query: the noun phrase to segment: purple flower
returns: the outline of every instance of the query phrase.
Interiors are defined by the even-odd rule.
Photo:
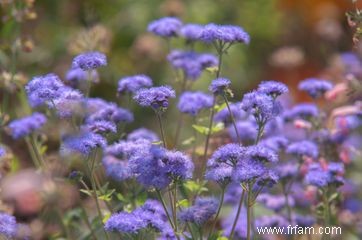
[[[25,89],[27,93],[29,102],[32,107],[36,107],[42,105],[47,102],[53,100],[57,98],[62,94],[62,90],[63,90],[65,86],[61,81],[57,75],[51,73],[46,75],[34,77],[25,87]]]
[[[264,194],[260,194],[258,197],[257,201],[261,203],[267,208],[273,210],[277,212],[281,211],[286,205],[286,199],[284,195],[276,195]],[[294,205],[294,200],[293,198],[289,196],[288,199],[288,201],[291,207],[295,206]]]
[[[263,163],[257,160],[251,159],[243,159],[236,167],[233,177],[234,181],[239,182],[248,182],[257,179],[263,175],[267,170]]]
[[[283,83],[275,81],[263,81],[263,82],[259,84],[258,89],[259,92],[272,96],[274,98],[276,98],[278,96],[288,92],[288,87]]]
[[[332,89],[333,88],[333,84],[328,81],[320,79],[314,78],[308,78],[299,83],[298,88],[299,90],[307,92],[312,98],[317,98],[321,96],[326,92]]]
[[[159,36],[164,37],[174,37],[178,35],[178,32],[182,25],[182,23],[178,18],[174,17],[165,17],[153,21],[149,24],[147,30],[152,33]]]
[[[270,188],[274,186],[279,180],[279,177],[275,171],[268,169],[258,178],[256,184],[259,186],[265,186]]]
[[[147,226],[147,222],[143,219],[141,215],[133,214],[135,213],[119,212],[121,213],[114,214],[109,218],[105,224],[105,230],[108,231],[117,231],[123,233],[137,234],[140,230],[146,228]]]
[[[169,104],[169,98],[175,98],[175,91],[169,86],[161,86],[159,87],[154,87],[147,89],[146,88],[138,90],[133,98],[138,104],[144,107],[151,107],[155,109],[163,108],[167,108]]]
[[[85,71],[86,71],[98,68],[107,65],[107,60],[106,56],[102,53],[98,52],[86,52],[76,56],[73,60],[72,64],[72,68],[80,68]]]
[[[121,78],[118,83],[118,90],[117,88],[118,93],[132,93],[132,94],[136,93],[136,91],[142,88],[151,87],[153,84],[152,79],[149,77],[145,75],[135,75],[133,76],[129,76]]]
[[[218,58],[211,54],[201,53],[197,53],[192,51],[172,50],[170,54],[166,57],[173,67],[173,68],[182,70],[185,76],[188,79],[193,81],[199,78],[203,70],[209,67],[218,66]]]
[[[260,145],[268,148],[274,151],[274,152],[278,152],[285,149],[287,146],[289,142],[289,140],[283,136],[275,136],[264,139],[260,143]]]
[[[343,164],[331,163],[328,165],[327,169],[325,169],[318,163],[314,163],[309,166],[309,168],[308,172],[305,177],[305,182],[308,184],[316,186],[320,188],[322,188],[328,185],[334,185],[339,186],[344,184],[344,180],[342,176],[341,175],[343,174],[344,170]]]
[[[245,151],[245,155],[249,158],[250,158],[256,161],[265,162],[271,162],[273,163],[278,161],[279,160],[277,154],[271,149],[259,144],[260,145],[255,145],[247,147],[246,147]]]
[[[0,158],[1,158],[6,155],[6,149],[4,147],[0,146]]]
[[[297,225],[304,228],[313,226],[315,224],[316,220],[313,216],[305,215],[294,215],[293,218],[293,222]]]
[[[62,91],[61,95],[52,101],[47,103],[49,108],[53,108],[57,111],[57,115],[61,118],[71,118],[73,115],[77,114],[82,113],[83,101],[84,99],[82,93],[78,91],[71,88],[65,87]]]
[[[218,78],[214,80],[213,80],[210,85],[209,87],[209,91],[216,95],[219,94],[224,94],[226,90],[230,87],[231,83],[232,82],[228,79],[224,78]]]
[[[293,163],[288,163],[284,164],[276,166],[276,169],[275,169],[278,174],[279,178],[282,180],[288,180],[294,177],[298,174],[298,168],[297,164]]]
[[[215,114],[214,119],[215,122],[223,122],[226,126],[232,124],[232,120],[230,114],[230,113],[227,107],[224,107],[224,108]],[[230,110],[232,113],[235,121],[241,120],[246,118],[247,114],[241,109],[240,108],[240,103],[231,103],[230,105],[229,103]]]
[[[71,86],[72,87],[78,87],[83,83],[87,81],[91,80],[96,83],[97,81],[98,83],[99,79],[98,73],[96,70],[92,70],[90,74],[90,77],[88,72],[83,70],[80,68],[70,68],[66,74],[65,78],[65,82]]]
[[[115,124],[113,122],[102,120],[97,120],[99,121],[94,121],[90,122],[83,126],[85,130],[88,130],[94,133],[99,134],[106,134],[111,132],[115,133],[117,132],[117,128]]]
[[[234,126],[229,126],[228,128],[228,132],[231,138],[234,142],[243,141],[241,142],[248,141],[255,141],[257,134],[256,124],[254,122],[248,121],[240,121],[236,122],[236,128],[237,128],[240,139],[238,141],[237,136]]]
[[[119,107],[114,103],[110,102],[110,103],[103,101],[97,103],[93,99],[92,101],[86,100],[87,105],[88,109],[89,107],[90,113],[86,120],[87,123],[102,120],[109,121],[113,122],[117,124],[121,122],[129,123],[133,121],[134,119],[133,115],[129,110]],[[95,104],[96,103],[96,106],[94,106]]]
[[[241,105],[241,107],[244,111],[249,112],[254,116],[258,124],[265,124],[267,120],[271,119],[272,118],[278,114],[278,113],[275,108],[275,104],[272,97],[269,96],[265,94],[255,91],[254,91],[244,95]]]
[[[67,154],[75,153],[79,153],[83,155],[88,155],[95,149],[99,147],[104,148],[106,145],[106,141],[101,135],[91,132],[82,132],[76,135],[64,137],[63,142],[61,146],[61,152]]]
[[[28,136],[28,135],[41,128],[47,121],[46,117],[42,114],[36,112],[31,115],[26,117],[14,120],[10,122],[8,126],[10,129],[13,139],[17,139]]]
[[[137,129],[128,134],[127,139],[129,141],[135,141],[139,139],[145,139],[150,141],[151,142],[156,142],[160,140],[157,134],[154,132],[148,129],[144,128],[141,128]]]
[[[132,170],[137,177],[137,180],[143,185],[147,187],[153,187],[159,189],[163,189],[168,185],[174,180],[184,180],[190,178],[194,167],[192,162],[190,158],[180,152],[176,152],[167,150],[158,146],[152,145],[154,146],[144,147],[138,152],[132,156],[129,160],[130,165]]]
[[[286,150],[286,153],[294,155],[298,157],[306,156],[312,158],[316,159],[317,158],[319,153],[318,151],[318,147],[314,142],[307,140],[301,140],[303,141],[295,142],[293,143],[288,146]]]
[[[248,33],[244,31],[242,27],[230,25],[221,25],[211,24],[213,23],[205,25],[201,33],[200,40],[205,41],[203,42],[210,43],[215,41],[219,41],[229,43],[234,43],[238,42],[248,44],[250,41],[250,37]]]
[[[18,225],[17,225],[15,217],[10,215],[6,213],[0,212],[0,236],[3,235],[8,238],[14,238],[17,232]]]
[[[209,95],[199,91],[195,91],[197,92],[184,92],[180,97],[179,103],[178,104],[178,108],[182,113],[186,113],[192,116],[196,116],[201,110],[211,108],[213,104],[213,97]]]
[[[229,165],[233,165],[235,166],[240,159],[244,157],[244,153],[245,149],[238,144],[231,143],[220,147],[216,150],[208,161],[208,165],[210,166],[215,164],[216,163],[226,163]]]
[[[202,225],[208,220],[215,214],[218,207],[218,202],[215,198],[203,197],[198,197],[195,201],[194,205],[181,211],[179,215],[180,220],[184,222],[189,222],[194,223],[198,225]]]
[[[128,165],[128,161],[122,161],[119,159],[111,155],[107,155],[102,159],[102,163],[105,170],[106,175],[116,181],[123,181],[132,177],[133,176]]]
[[[318,116],[319,115],[319,111],[316,105],[314,104],[305,103],[301,103],[301,104],[296,105],[291,109],[287,111],[284,112],[283,116],[286,121],[290,121],[292,120],[299,119],[310,120],[310,119]]]
[[[198,24],[185,24],[180,30],[180,35],[186,39],[190,41],[194,41],[199,40],[199,39],[201,35],[203,30],[203,26]]]

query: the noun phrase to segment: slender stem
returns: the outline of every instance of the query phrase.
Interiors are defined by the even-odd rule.
[[[219,78],[221,73],[222,62],[223,52],[223,46],[221,42],[218,47],[216,44],[216,48],[218,55],[218,68],[216,74],[216,78]]]
[[[97,189],[95,181],[93,175],[94,177],[94,170],[96,159],[97,153],[96,155],[97,150],[95,150],[95,151],[92,158],[90,159],[91,161],[91,166],[87,165],[89,171],[89,175],[91,183],[92,190],[94,199],[95,199],[96,206],[98,213],[98,214],[102,221],[103,217],[103,215],[101,210],[97,194]],[[107,231],[103,228],[102,228],[105,234],[107,240],[109,240],[109,237]]]
[[[183,122],[184,116],[181,112],[179,118],[178,116],[178,121],[176,129],[174,144],[175,147],[176,145],[177,147],[178,143],[180,136],[181,129],[183,125]]]
[[[199,228],[200,240],[203,240],[203,230],[201,225]]]
[[[88,98],[90,94],[90,92],[92,81],[92,71],[90,70],[87,71],[87,76],[88,78],[86,82],[86,87],[85,94],[87,95],[84,95]]]
[[[289,223],[291,224],[292,222],[292,212],[291,207],[289,202],[289,198],[288,194],[289,194],[287,191],[285,184],[281,187],[283,188],[283,192],[285,199],[286,207],[287,211],[287,215]]]
[[[221,198],[220,200],[218,209],[216,214],[211,228],[208,236],[208,240],[210,238],[214,231],[218,217],[221,211],[222,206],[224,201],[225,189],[225,188],[223,185],[221,191]]]
[[[160,200],[165,212],[165,213],[172,228],[176,237],[179,238],[174,226],[174,225],[171,219],[170,215],[168,211],[164,200],[160,191],[161,190],[156,189],[156,192],[159,199]]]
[[[250,240],[251,226],[251,207],[252,209],[251,203],[252,187],[252,186],[249,182],[248,186],[248,190],[247,203],[247,240]]]
[[[174,219],[173,218],[175,229],[175,231],[178,232],[177,214],[177,181],[175,181],[175,185],[173,189],[173,217]]]
[[[216,97],[214,95],[213,102],[210,114],[210,120],[208,128],[204,150],[202,166],[201,171],[201,175],[202,177],[204,173],[206,168],[206,159],[209,145],[210,137],[212,132],[212,128],[215,111]]]
[[[28,137],[25,138],[28,149],[32,160],[34,165],[36,168],[40,168],[41,166],[41,165],[38,160],[36,156],[35,157],[34,148],[32,146]]]
[[[46,167],[47,164],[46,163],[43,159],[40,152],[39,153],[38,144],[36,142],[35,138],[32,134],[29,139],[30,139],[30,144],[31,144],[34,151],[36,157],[41,166]]]
[[[80,205],[80,206],[83,213],[83,215],[82,213],[83,219],[86,225],[90,232],[93,239],[97,240],[97,238],[93,230],[89,221],[88,215],[86,211],[86,210],[82,204],[81,202]]]
[[[232,123],[234,127],[234,129],[236,133],[237,139],[237,143],[238,141],[241,145],[241,141],[240,137],[236,124],[235,119],[230,107],[227,97],[226,97],[224,93],[223,96],[225,102],[230,115],[230,117],[232,121]]]
[[[237,223],[238,222],[241,211],[243,200],[244,202],[245,190],[243,189],[239,202],[237,211],[232,227],[230,234],[229,239],[232,240],[234,235]],[[248,196],[249,198],[249,194],[248,192]]]
[[[323,194],[324,210],[324,227],[326,228],[330,226],[330,205],[328,197],[328,189],[324,189],[326,190],[323,190]],[[328,234],[324,234],[322,239],[324,240],[328,240],[330,239],[330,235]]]
[[[161,133],[162,140],[163,142],[163,146],[166,148],[167,145],[164,132],[162,121],[161,114],[158,112],[156,112],[156,113],[158,120]]]

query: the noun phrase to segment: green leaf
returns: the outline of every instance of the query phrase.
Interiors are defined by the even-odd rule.
[[[195,129],[195,130],[201,134],[206,135],[209,133],[209,128],[201,125],[197,125],[195,124],[191,126]],[[223,128],[224,130],[224,124],[220,122],[221,123],[218,123],[212,127],[211,133],[215,133],[221,131]]]
[[[80,193],[81,192],[89,196],[92,196],[92,191],[91,191],[84,189],[80,189]]]
[[[223,104],[219,105],[215,105],[214,109],[217,113],[218,112],[227,107],[226,103],[224,102]]]
[[[181,200],[176,203],[176,207],[189,207],[190,205],[189,201],[187,199],[183,199]]]
[[[195,142],[195,137],[191,137],[187,139],[182,142],[182,145],[190,145]]]
[[[213,126],[212,131],[212,133],[215,133],[220,131],[224,129],[224,124],[221,122],[217,123],[217,124]]]
[[[218,67],[216,66],[212,67],[210,67],[206,68],[206,71],[212,74],[214,74],[218,71]]]
[[[333,202],[335,200],[339,197],[339,193],[337,192],[334,193],[330,196],[328,202],[329,200],[329,203]]]
[[[218,237],[217,240],[228,240],[230,239],[224,236],[220,236],[222,237]]]
[[[190,193],[195,194],[200,194],[200,193],[208,191],[208,190],[205,186],[206,182],[198,182],[190,180],[190,181],[185,182],[184,185],[185,189],[189,191]]]
[[[120,193],[117,193],[116,196],[119,201],[123,202],[127,202],[126,198]]]
[[[103,223],[106,223],[109,218],[111,217],[111,213],[106,213],[108,214],[105,214],[102,220]]]
[[[141,193],[137,195],[136,202],[137,205],[143,205],[147,199],[147,193],[146,191],[142,191]]]
[[[109,201],[112,199],[112,196],[115,191],[114,189],[110,189],[112,190],[107,190],[106,193],[102,194],[103,195],[98,196],[98,199],[103,200],[108,202]]]

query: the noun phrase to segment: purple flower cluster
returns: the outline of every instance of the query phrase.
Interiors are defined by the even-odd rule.
[[[202,92],[198,91],[193,92],[187,91],[189,92],[184,92],[180,97],[178,104],[178,108],[180,112],[188,114],[192,116],[196,116],[201,110],[211,108],[213,104],[213,96],[211,96]]]
[[[194,41],[199,40],[203,29],[203,26],[198,24],[186,24],[180,29],[180,33],[179,33],[181,36],[189,41]]]
[[[215,122],[223,122],[226,126],[232,124],[232,120],[230,114],[230,112],[231,111],[235,121],[237,121],[245,119],[247,116],[247,114],[241,109],[240,108],[240,104],[238,103],[231,103],[230,105],[229,103],[230,110],[225,106],[225,107],[215,114],[214,119]]]
[[[292,108],[288,110],[283,113],[283,117],[286,121],[290,121],[294,120],[299,119],[309,120],[318,116],[319,115],[319,111],[316,105],[315,104],[307,103],[302,103],[297,105],[296,105]]]
[[[163,37],[175,37],[177,36],[179,31],[182,26],[182,23],[178,18],[174,17],[165,17],[160,19],[152,21],[148,26],[147,29],[150,33],[151,32],[156,35]]]
[[[327,167],[324,167],[317,163],[313,163],[310,167],[309,165],[309,170],[305,177],[305,179],[306,183],[321,188],[325,187],[329,185],[334,185],[339,186],[344,184],[344,180],[343,176],[344,172],[344,165],[341,163],[334,163],[332,162],[327,165]]]
[[[139,183],[140,183],[146,187],[151,188],[162,189],[169,185],[173,181],[185,180],[191,178],[194,167],[193,163],[189,157],[181,152],[168,150],[158,146],[152,145],[146,147],[146,146],[141,149],[129,159],[129,164]]]
[[[65,83],[66,83],[72,87],[78,87],[84,83],[91,80],[91,81],[95,83],[98,82],[99,78],[98,73],[96,70],[93,70],[89,73],[80,68],[72,68],[67,71],[65,78]]]
[[[181,211],[179,215],[180,220],[184,222],[189,222],[194,223],[200,226],[202,225],[208,220],[216,213],[218,205],[218,201],[214,198],[206,197],[198,197],[195,201],[194,205]]]
[[[18,226],[18,225],[14,216],[12,216],[6,213],[0,212],[0,236],[2,235],[8,238],[14,238],[17,232]]]
[[[136,93],[138,89],[150,87],[153,85],[152,79],[149,77],[145,75],[135,75],[133,76],[129,76],[121,78],[118,83],[118,90],[117,88],[118,93],[132,93],[132,94]]]
[[[83,70],[83,71],[87,71],[95,69],[107,65],[107,60],[106,56],[102,53],[98,52],[86,52],[77,56],[73,59],[72,68],[79,68]]]
[[[126,212],[122,212],[114,214],[108,219],[104,226],[106,231],[116,231],[120,233],[127,234],[139,234],[141,230],[152,229],[157,232],[163,232],[170,229],[169,223],[168,225],[166,215],[161,205],[158,201],[152,200],[147,200],[143,206],[137,208],[130,213]]]
[[[326,92],[332,89],[333,87],[332,83],[331,83],[328,81],[320,79],[314,78],[308,78],[299,83],[298,88],[299,90],[307,92],[311,97],[316,98],[320,97],[321,96]]]
[[[35,131],[41,128],[47,121],[47,119],[43,114],[36,112],[32,114],[32,115],[11,121],[8,126],[11,132],[12,138],[17,139],[25,137],[31,134]]]
[[[238,42],[242,43],[249,44],[250,40],[250,37],[248,33],[244,31],[244,29],[238,26],[228,25],[217,25],[212,23],[204,26],[200,36],[200,40],[205,41],[203,42],[209,43],[217,41],[228,43],[236,43]]]
[[[318,147],[314,142],[307,140],[303,140],[301,141],[292,143],[287,147],[286,152],[295,156],[300,157],[306,156],[311,158],[316,159],[317,158],[319,153],[318,151]]]
[[[192,51],[172,50],[170,54],[168,55],[167,59],[175,69],[179,69],[183,71],[185,77],[190,80],[197,80],[200,76],[203,70],[207,68],[216,66],[218,65],[218,61],[217,57],[211,54],[201,53],[197,53]]]
[[[174,98],[176,97],[175,92],[170,86],[159,86],[161,87],[144,88],[137,91],[133,98],[140,106],[147,107],[151,107],[154,109],[167,108],[169,105],[169,100],[170,98]]]
[[[238,133],[240,139],[238,139],[235,128],[233,128],[235,127],[230,125],[228,128],[228,132],[231,138],[234,142],[240,142],[238,141],[245,142],[254,142],[256,138],[257,134],[257,127],[254,121],[238,121],[237,123],[236,121],[236,126]]]
[[[93,99],[88,99],[86,100],[88,115],[86,118],[86,123],[91,123],[95,121],[106,121],[111,122],[115,124],[122,123],[120,122],[128,123],[133,122],[134,118],[133,114],[129,110],[119,107],[114,103],[101,100]]]
[[[209,87],[209,91],[213,93],[215,95],[223,95],[229,88],[231,84],[231,81],[229,79],[223,78],[217,78],[212,81]]]
[[[284,195],[274,195],[263,193],[265,194],[260,194],[258,198],[258,202],[262,203],[265,207],[274,211],[278,212],[282,210],[286,205],[286,199]],[[288,203],[290,207],[293,207],[294,205],[294,200],[290,195],[288,198]]]
[[[140,128],[130,132],[127,136],[127,140],[130,141],[135,141],[140,139],[144,139],[149,141],[152,142],[156,142],[160,140],[157,134],[154,132],[148,129],[144,128]]]
[[[258,92],[266,94],[272,96],[274,99],[279,96],[283,94],[288,92],[288,87],[284,84],[280,82],[274,81],[264,81],[260,83],[258,87]]]
[[[61,152],[64,154],[78,153],[87,156],[94,150],[97,148],[104,148],[106,145],[106,139],[101,136],[101,135],[91,132],[85,131],[87,132],[80,132],[80,133],[76,135],[68,136],[63,137],[63,142],[61,146]]]

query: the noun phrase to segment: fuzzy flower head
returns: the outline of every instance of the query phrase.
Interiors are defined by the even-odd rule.
[[[200,226],[202,225],[208,220],[216,213],[218,205],[218,201],[214,198],[202,197],[198,197],[195,201],[194,205],[188,208],[181,211],[179,215],[180,220],[184,222],[189,222],[194,223]]]
[[[98,72],[96,70],[92,70],[89,77],[89,73],[78,67],[79,68],[72,68],[67,71],[65,78],[65,83],[71,86],[72,87],[78,87],[83,84],[87,81],[91,80],[92,82],[97,83],[99,80]]]
[[[133,176],[128,165],[128,161],[122,161],[111,155],[106,155],[102,160],[102,164],[105,170],[106,175],[116,181],[123,181],[132,177],[134,177]]]
[[[329,163],[327,167],[325,167],[318,163],[314,163],[309,166],[309,168],[308,172],[305,177],[305,182],[308,184],[321,188],[325,187],[329,185],[334,185],[338,187],[344,184],[344,180],[343,176],[344,172],[344,165],[341,163]]]
[[[217,41],[228,43],[242,43],[249,44],[250,40],[250,37],[248,33],[244,31],[244,29],[238,26],[228,25],[217,25],[212,23],[204,26],[202,33],[201,31],[200,40],[209,43]]]
[[[203,30],[203,26],[198,24],[185,24],[180,30],[180,35],[188,41],[194,41],[199,40],[199,39],[201,35]]]
[[[298,88],[299,90],[307,92],[312,98],[317,98],[323,96],[324,93],[332,89],[333,88],[333,84],[330,82],[325,80],[314,78],[308,78],[299,83]]]
[[[271,149],[263,146],[264,145],[258,144],[260,145],[255,145],[247,147],[246,147],[245,151],[245,155],[249,158],[250,158],[256,161],[265,162],[271,162],[273,163],[278,161],[278,157],[276,153]]]
[[[238,141],[245,142],[255,141],[257,134],[257,128],[255,122],[249,121],[239,121],[237,122],[236,123],[236,128],[238,132],[238,135],[236,133],[234,126],[230,125],[228,128],[228,132],[231,138],[234,142],[240,142]],[[238,139],[238,136],[239,134],[239,138],[241,139]]]
[[[181,20],[175,17],[165,17],[153,21],[149,24],[147,29],[149,33],[150,32],[151,32],[156,35],[167,38],[170,37],[176,37],[178,34],[180,27],[181,29],[182,24]]]
[[[33,107],[37,107],[46,103],[52,101],[60,96],[65,86],[57,75],[53,74],[46,74],[48,75],[38,76],[34,77],[25,87],[30,105]]]
[[[290,121],[298,119],[309,120],[318,116],[319,115],[319,111],[316,105],[314,104],[306,103],[303,103],[296,105],[291,109],[283,113],[283,118],[284,116],[285,121]]]
[[[180,97],[179,103],[178,104],[178,108],[180,112],[188,114],[192,116],[196,116],[201,110],[211,108],[213,104],[213,97],[209,95],[199,91],[195,91],[197,92],[184,92]]]
[[[15,217],[10,215],[6,213],[0,212],[0,236],[4,236],[11,239],[16,236],[18,226],[16,222],[16,221]]]
[[[165,171],[170,178],[174,180],[184,180],[189,179],[193,176],[192,175],[194,168],[194,166],[192,160],[186,155],[181,152],[177,151],[166,151],[166,152],[165,156],[161,159],[160,160],[159,164],[161,168]]]
[[[318,147],[314,142],[307,140],[303,140],[301,141],[295,142],[289,145],[286,150],[286,153],[291,154],[297,157],[302,157],[304,156],[309,157],[315,159],[317,158],[319,153],[318,151]]]
[[[129,123],[133,121],[134,119],[132,112],[131,112],[127,109],[122,108],[117,106],[118,105],[112,102],[107,102],[103,100],[99,99],[86,99],[85,101],[86,103],[88,115],[85,122],[89,123],[94,121],[98,121],[103,120],[113,122],[117,124],[121,122]]]
[[[277,165],[275,170],[277,173],[281,181],[282,180],[287,180],[287,181],[291,179],[297,175],[298,173],[298,166],[296,163],[290,162],[291,163],[281,164]]]
[[[283,83],[275,81],[263,81],[263,82],[259,84],[258,89],[259,92],[266,94],[270,96],[275,99],[277,97],[283,94],[288,92],[288,87]]]
[[[210,91],[215,95],[222,95],[226,93],[230,93],[230,89],[229,88],[231,84],[231,82],[229,79],[223,78],[218,78],[214,80],[210,83],[209,90]]]
[[[102,120],[98,120],[100,121],[94,121],[90,122],[83,126],[84,130],[88,130],[94,133],[99,134],[106,134],[111,132],[116,133],[117,131],[117,127],[113,122]]]
[[[157,134],[154,132],[148,129],[144,128],[141,128],[134,130],[128,134],[127,139],[129,141],[135,141],[140,139],[144,139],[149,141],[152,142],[156,142],[160,140]]]
[[[82,132],[76,135],[66,136],[65,135],[61,148],[61,152],[65,154],[78,153],[87,156],[94,150],[99,147],[104,148],[106,145],[106,141],[101,135],[91,132]]]
[[[218,61],[217,57],[211,54],[203,53],[197,53],[192,51],[172,50],[170,54],[167,57],[168,61],[170,62],[174,69],[182,70],[186,78],[190,80],[194,81],[198,79],[202,73],[202,71],[209,67],[213,67],[218,65]]]
[[[62,92],[60,96],[52,101],[47,103],[48,107],[55,110],[58,116],[63,119],[70,118],[75,115],[82,113],[83,103],[84,101],[83,94],[77,90],[73,89],[69,87],[65,87]]]
[[[138,104],[144,107],[151,107],[156,110],[161,109],[167,109],[167,108],[169,104],[169,98],[174,98],[176,97],[175,92],[170,86],[161,86],[159,87],[154,87],[147,89],[146,88],[138,90],[133,98]]]
[[[225,107],[216,113],[214,117],[214,121],[217,122],[223,122],[226,126],[232,124],[232,121],[230,113],[227,107],[225,105]],[[240,107],[240,103],[230,103],[229,106],[235,121],[241,120],[245,119],[247,115]]]
[[[133,75],[135,76],[131,76],[123,77],[123,78],[119,80],[118,85],[118,90],[117,88],[118,93],[122,94],[123,93],[132,93],[132,94],[136,93],[136,91],[142,88],[144,88],[151,87],[153,84],[152,79],[149,77],[145,75]]]
[[[107,60],[106,56],[102,53],[98,52],[86,52],[76,56],[73,60],[72,64],[72,68],[79,68],[85,71],[87,71],[101,67],[107,65]]]
[[[284,195],[274,195],[268,194],[264,193],[266,194],[260,194],[257,201],[261,203],[266,207],[277,212],[281,211],[286,205],[286,199]],[[288,196],[288,201],[291,207],[295,206],[294,205],[294,199],[290,196]]]
[[[267,138],[261,141],[260,144],[261,145],[270,149],[274,151],[274,152],[278,152],[285,149],[287,146],[289,142],[289,141],[286,137],[282,136],[273,136],[268,138]]]
[[[8,126],[10,130],[13,139],[17,139],[25,137],[29,135],[35,131],[41,128],[47,121],[46,117],[42,114],[36,112],[31,115],[26,117],[14,120],[10,122]]]
[[[236,167],[235,171],[233,175],[233,180],[237,182],[249,182],[257,179],[264,175],[266,173],[267,169],[264,164],[260,161],[253,159],[243,159],[243,161],[240,161],[238,165]]]
[[[266,122],[274,117],[279,113],[276,108],[275,105],[273,98],[265,94],[255,91],[254,91],[244,95],[241,105],[241,107],[244,111],[249,112],[254,116],[257,123],[260,124],[265,124]]]

